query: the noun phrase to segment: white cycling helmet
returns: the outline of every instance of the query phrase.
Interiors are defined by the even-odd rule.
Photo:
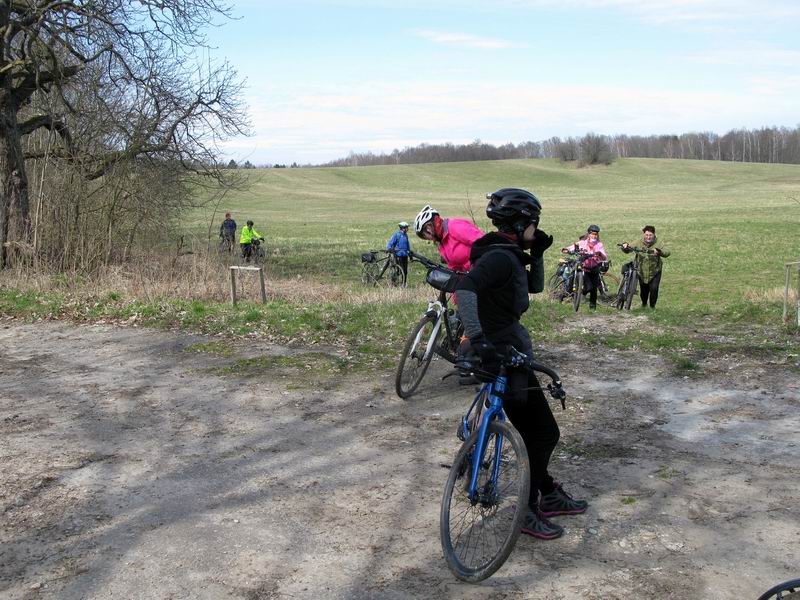
[[[414,223],[415,231],[418,236],[422,238],[423,237],[422,232],[425,225],[433,219],[433,217],[440,214],[428,204],[416,215]]]
[[[409,223],[405,222],[406,221],[402,221],[398,223],[398,227],[401,228],[409,228]]]

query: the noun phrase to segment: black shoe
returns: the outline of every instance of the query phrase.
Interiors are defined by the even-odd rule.
[[[563,490],[561,484],[555,483],[555,489],[550,493],[541,497],[539,504],[540,513],[545,517],[549,517],[561,515],[571,515],[582,514],[587,510],[589,503],[584,500],[576,500]]]
[[[542,515],[541,511],[530,509],[525,517],[521,531],[523,534],[530,535],[539,539],[549,540],[558,538],[562,536],[564,532],[564,528],[550,521]]]
[[[459,385],[475,385],[480,383],[476,377],[472,374],[468,374],[464,375],[459,375]]]
[[[597,304],[595,303],[590,303],[589,308],[592,310],[596,310],[597,306]]]

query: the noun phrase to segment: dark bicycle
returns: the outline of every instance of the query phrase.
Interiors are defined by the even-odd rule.
[[[262,238],[253,238],[250,243],[249,246],[243,249],[241,254],[241,258],[244,262],[249,263],[260,264],[264,262],[266,256],[265,249],[262,244],[265,240]]]
[[[800,600],[800,579],[794,579],[775,586],[759,597],[758,600]]]
[[[424,256],[410,252],[409,259],[418,262],[427,269],[426,282],[439,291],[437,300],[429,302],[428,307],[420,321],[413,327],[405,343],[395,377],[395,386],[398,396],[405,399],[411,396],[419,386],[434,356],[439,356],[450,362],[455,362],[463,327],[455,311],[449,307],[449,299],[458,280],[463,274],[453,271],[435,263]]]
[[[565,394],[558,375],[550,368],[534,362],[526,355],[511,348],[507,356],[500,356],[500,372],[481,388],[459,426],[458,436],[463,442],[453,462],[445,488],[440,511],[440,537],[447,565],[458,579],[474,583],[488,578],[504,564],[519,537],[528,507],[530,484],[529,460],[524,442],[518,432],[507,420],[503,408],[502,397],[507,387],[507,368],[526,368],[544,373],[553,380],[544,388],[564,405]],[[460,360],[457,366],[484,377],[480,370]]]
[[[567,298],[571,300],[574,310],[578,311],[583,298],[587,292],[585,288],[585,276],[584,262],[595,255],[576,250],[566,252],[571,258],[562,258],[556,271],[550,277],[548,281],[549,296],[554,300],[561,302]]]
[[[632,302],[637,290],[639,275],[639,269],[635,260],[622,265],[622,276],[615,300],[614,306],[620,310],[630,310]],[[656,254],[655,249],[642,249],[637,247],[629,246],[628,248],[635,253],[640,254]],[[622,248],[624,244],[617,244],[618,247]]]
[[[361,277],[364,284],[371,286],[377,286],[381,284],[387,284],[393,287],[397,287],[404,286],[406,282],[405,275],[402,268],[398,262],[394,252],[382,250],[372,250],[361,255],[362,269]],[[379,258],[379,254],[384,254],[385,256]]]

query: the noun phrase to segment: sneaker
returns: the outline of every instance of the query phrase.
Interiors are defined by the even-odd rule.
[[[564,528],[550,521],[544,517],[540,511],[529,510],[523,522],[521,533],[529,535],[541,539],[548,540],[555,539],[562,536],[564,532]]]
[[[540,514],[545,517],[549,517],[561,515],[574,515],[584,513],[588,507],[588,502],[584,500],[577,500],[572,498],[568,493],[563,490],[561,484],[555,483],[555,488],[551,493],[542,496],[539,505]]]
[[[589,307],[591,310],[595,310],[597,308],[597,304],[595,303],[590,303]]]

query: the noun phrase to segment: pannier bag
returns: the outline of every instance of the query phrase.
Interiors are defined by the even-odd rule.
[[[361,255],[361,259],[362,263],[372,263],[377,261],[377,256],[375,252],[367,252],[369,253],[364,253]]]
[[[463,274],[437,267],[429,270],[426,277],[426,282],[433,287],[438,290],[450,293],[454,292],[457,284],[460,280]]]

